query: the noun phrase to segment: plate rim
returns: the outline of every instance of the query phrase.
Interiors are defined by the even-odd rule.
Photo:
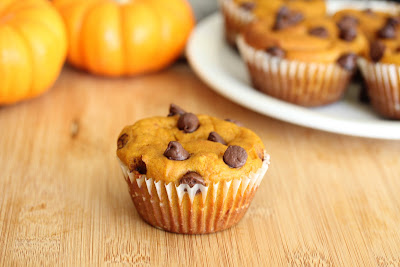
[[[194,71],[210,88],[226,98],[240,105],[264,115],[290,123],[306,127],[334,133],[362,137],[382,139],[390,139],[395,140],[400,139],[400,124],[396,121],[387,121],[379,120],[372,122],[366,122],[340,119],[325,114],[317,113],[309,108],[299,106],[279,100],[254,90],[250,85],[236,82],[236,87],[240,91],[227,92],[226,87],[226,78],[234,78],[233,76],[221,77],[215,77],[212,71],[207,70],[208,67],[202,66],[200,57],[204,58],[197,52],[199,43],[197,39],[202,38],[203,33],[218,28],[222,28],[223,19],[220,12],[216,12],[201,20],[190,36],[186,48],[186,55],[190,65]],[[242,100],[244,96],[249,99],[258,103],[257,98],[267,101],[268,106],[261,108],[261,105],[252,105],[247,101]],[[224,41],[222,34],[216,38],[208,38],[209,42],[214,40],[216,46],[220,40]],[[284,108],[286,113],[277,113],[275,108]],[[238,95],[243,92],[247,90],[246,94]],[[226,43],[220,45],[228,47]],[[306,118],[297,115],[299,115],[306,115]],[[267,104],[261,102],[258,104]],[[379,130],[373,128],[379,127]],[[215,70],[215,67],[211,68]]]

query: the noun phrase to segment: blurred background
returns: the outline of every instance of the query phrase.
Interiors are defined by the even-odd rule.
[[[201,19],[217,10],[218,6],[218,1],[216,0],[189,0],[194,10],[196,17],[197,22]],[[387,1],[390,2],[400,2],[400,0],[394,0],[392,1]],[[369,0],[365,0],[363,1],[367,1]],[[274,0],[269,0],[272,1]]]
[[[217,10],[218,6],[218,1],[216,0],[189,0],[195,12],[196,17],[197,21],[206,16],[212,13]]]

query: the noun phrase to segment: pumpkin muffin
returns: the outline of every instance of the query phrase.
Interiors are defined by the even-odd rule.
[[[271,96],[293,103],[304,106],[318,106],[328,104],[339,100],[343,94],[356,68],[356,59],[359,54],[365,53],[367,46],[367,40],[358,27],[354,25],[337,26],[332,19],[324,17],[305,19],[302,13],[283,7],[277,12],[276,16],[270,17],[254,22],[248,26],[238,40],[238,46],[242,57],[246,63],[255,88]]]
[[[165,117],[154,117],[141,120],[130,126],[125,127],[119,135],[117,153],[132,200],[140,216],[149,224],[167,231],[188,234],[210,233],[226,229],[237,223],[244,215],[264,175],[268,168],[269,158],[259,137],[249,129],[237,125],[233,122],[219,119],[205,115],[196,115],[185,111],[175,105],[171,105],[169,115]]]
[[[325,16],[326,14],[326,5],[324,0],[220,0],[221,10],[224,17],[225,27],[225,37],[229,44],[235,46],[236,44],[236,36],[250,23],[256,19],[261,18],[265,18],[275,14],[282,6],[286,6],[291,9],[301,12],[306,18]]]
[[[394,16],[392,17],[387,17],[385,23],[376,32],[375,39],[370,42],[369,52],[364,57],[359,59],[358,63],[367,86],[367,90],[371,101],[372,107],[380,114],[385,117],[393,119],[400,119],[400,16]]]

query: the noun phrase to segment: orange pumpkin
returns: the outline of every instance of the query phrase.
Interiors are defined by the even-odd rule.
[[[181,53],[194,23],[194,17],[190,6],[186,0],[59,0],[55,0],[54,4],[59,10],[65,21],[69,38],[69,49],[67,59],[69,63],[78,68],[83,69],[95,74],[110,76],[130,75],[157,71],[172,63]]]
[[[53,6],[48,2],[44,0],[0,0],[0,105],[5,104],[9,104],[36,96],[50,88],[59,75],[61,69],[65,59],[67,50],[66,29],[61,17]]]

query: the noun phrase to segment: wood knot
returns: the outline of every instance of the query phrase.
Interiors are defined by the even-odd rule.
[[[70,127],[70,136],[73,140],[74,139],[78,136],[80,128],[79,121],[78,119],[75,119],[71,122]]]

